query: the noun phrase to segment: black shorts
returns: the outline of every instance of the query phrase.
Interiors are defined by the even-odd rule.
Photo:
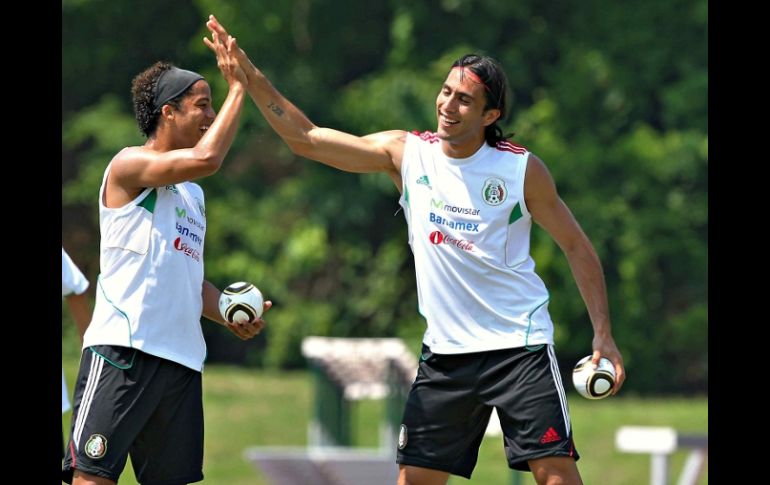
[[[83,350],[75,391],[71,430],[62,470],[62,480],[71,484],[74,469],[111,480],[117,481],[124,468],[129,453],[138,482],[144,485],[155,484],[173,485],[201,481],[203,477],[203,421],[201,373],[171,361],[129,348],[114,346],[94,346]]]
[[[574,446],[566,399],[552,345],[539,345],[535,351],[521,348],[462,354],[434,354],[424,344],[417,375],[407,399],[398,442],[397,463],[440,470],[469,478],[476,464],[479,449],[493,406],[497,410],[504,436],[504,447],[509,467],[516,470],[529,471],[528,460],[552,456],[580,458]]]

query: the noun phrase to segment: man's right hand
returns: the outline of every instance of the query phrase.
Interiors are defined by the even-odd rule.
[[[250,322],[232,322],[234,323],[225,322],[225,327],[242,340],[248,340],[254,337],[261,332],[266,324],[262,317],[260,317]],[[272,302],[268,300],[263,303],[263,314],[272,307]]]

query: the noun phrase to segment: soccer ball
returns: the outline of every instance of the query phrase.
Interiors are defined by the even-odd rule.
[[[219,300],[219,309],[223,318],[230,323],[246,323],[251,322],[261,316],[263,312],[263,297],[260,291],[252,284],[245,282],[237,282],[230,285],[223,290]]]
[[[585,398],[595,400],[604,398],[608,396],[614,387],[616,378],[614,366],[611,361],[601,356],[598,366],[594,370],[591,362],[592,354],[579,360],[573,370],[572,376],[574,385],[578,393]]]

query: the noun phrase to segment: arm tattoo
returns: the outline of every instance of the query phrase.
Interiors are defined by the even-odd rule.
[[[271,100],[268,104],[268,108],[275,113],[279,117],[283,115],[284,113],[283,109],[282,109],[277,105],[273,102]]]

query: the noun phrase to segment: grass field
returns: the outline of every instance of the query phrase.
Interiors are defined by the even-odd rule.
[[[270,485],[255,467],[243,459],[243,449],[252,446],[302,446],[307,444],[307,425],[312,407],[312,385],[309,372],[270,372],[226,366],[208,365],[204,373],[205,446],[204,483],[219,485]],[[571,414],[577,448],[583,458],[577,463],[586,484],[615,485],[645,485],[649,483],[650,455],[625,454],[614,450],[614,435],[617,428],[623,425],[671,426],[681,432],[693,434],[708,434],[708,399],[651,399],[628,396],[610,398],[603,401],[588,401],[573,393],[569,396]],[[470,484],[479,485],[509,485],[515,483],[511,472],[506,466],[501,437],[487,438],[483,441],[477,466],[471,480],[455,477],[449,480],[450,485]],[[378,443],[378,426],[383,404],[373,401],[357,403],[354,409],[354,442],[356,446],[375,447]],[[68,383],[73,383],[77,369],[77,353],[68,350],[64,356],[64,368]],[[687,454],[683,450],[672,455],[670,481],[675,484]],[[137,484],[129,463],[120,480],[120,484],[133,485]],[[70,415],[68,411],[62,421],[66,437],[69,433]],[[530,474],[521,476],[520,485],[530,485],[535,483]],[[707,473],[699,483],[708,484]]]

